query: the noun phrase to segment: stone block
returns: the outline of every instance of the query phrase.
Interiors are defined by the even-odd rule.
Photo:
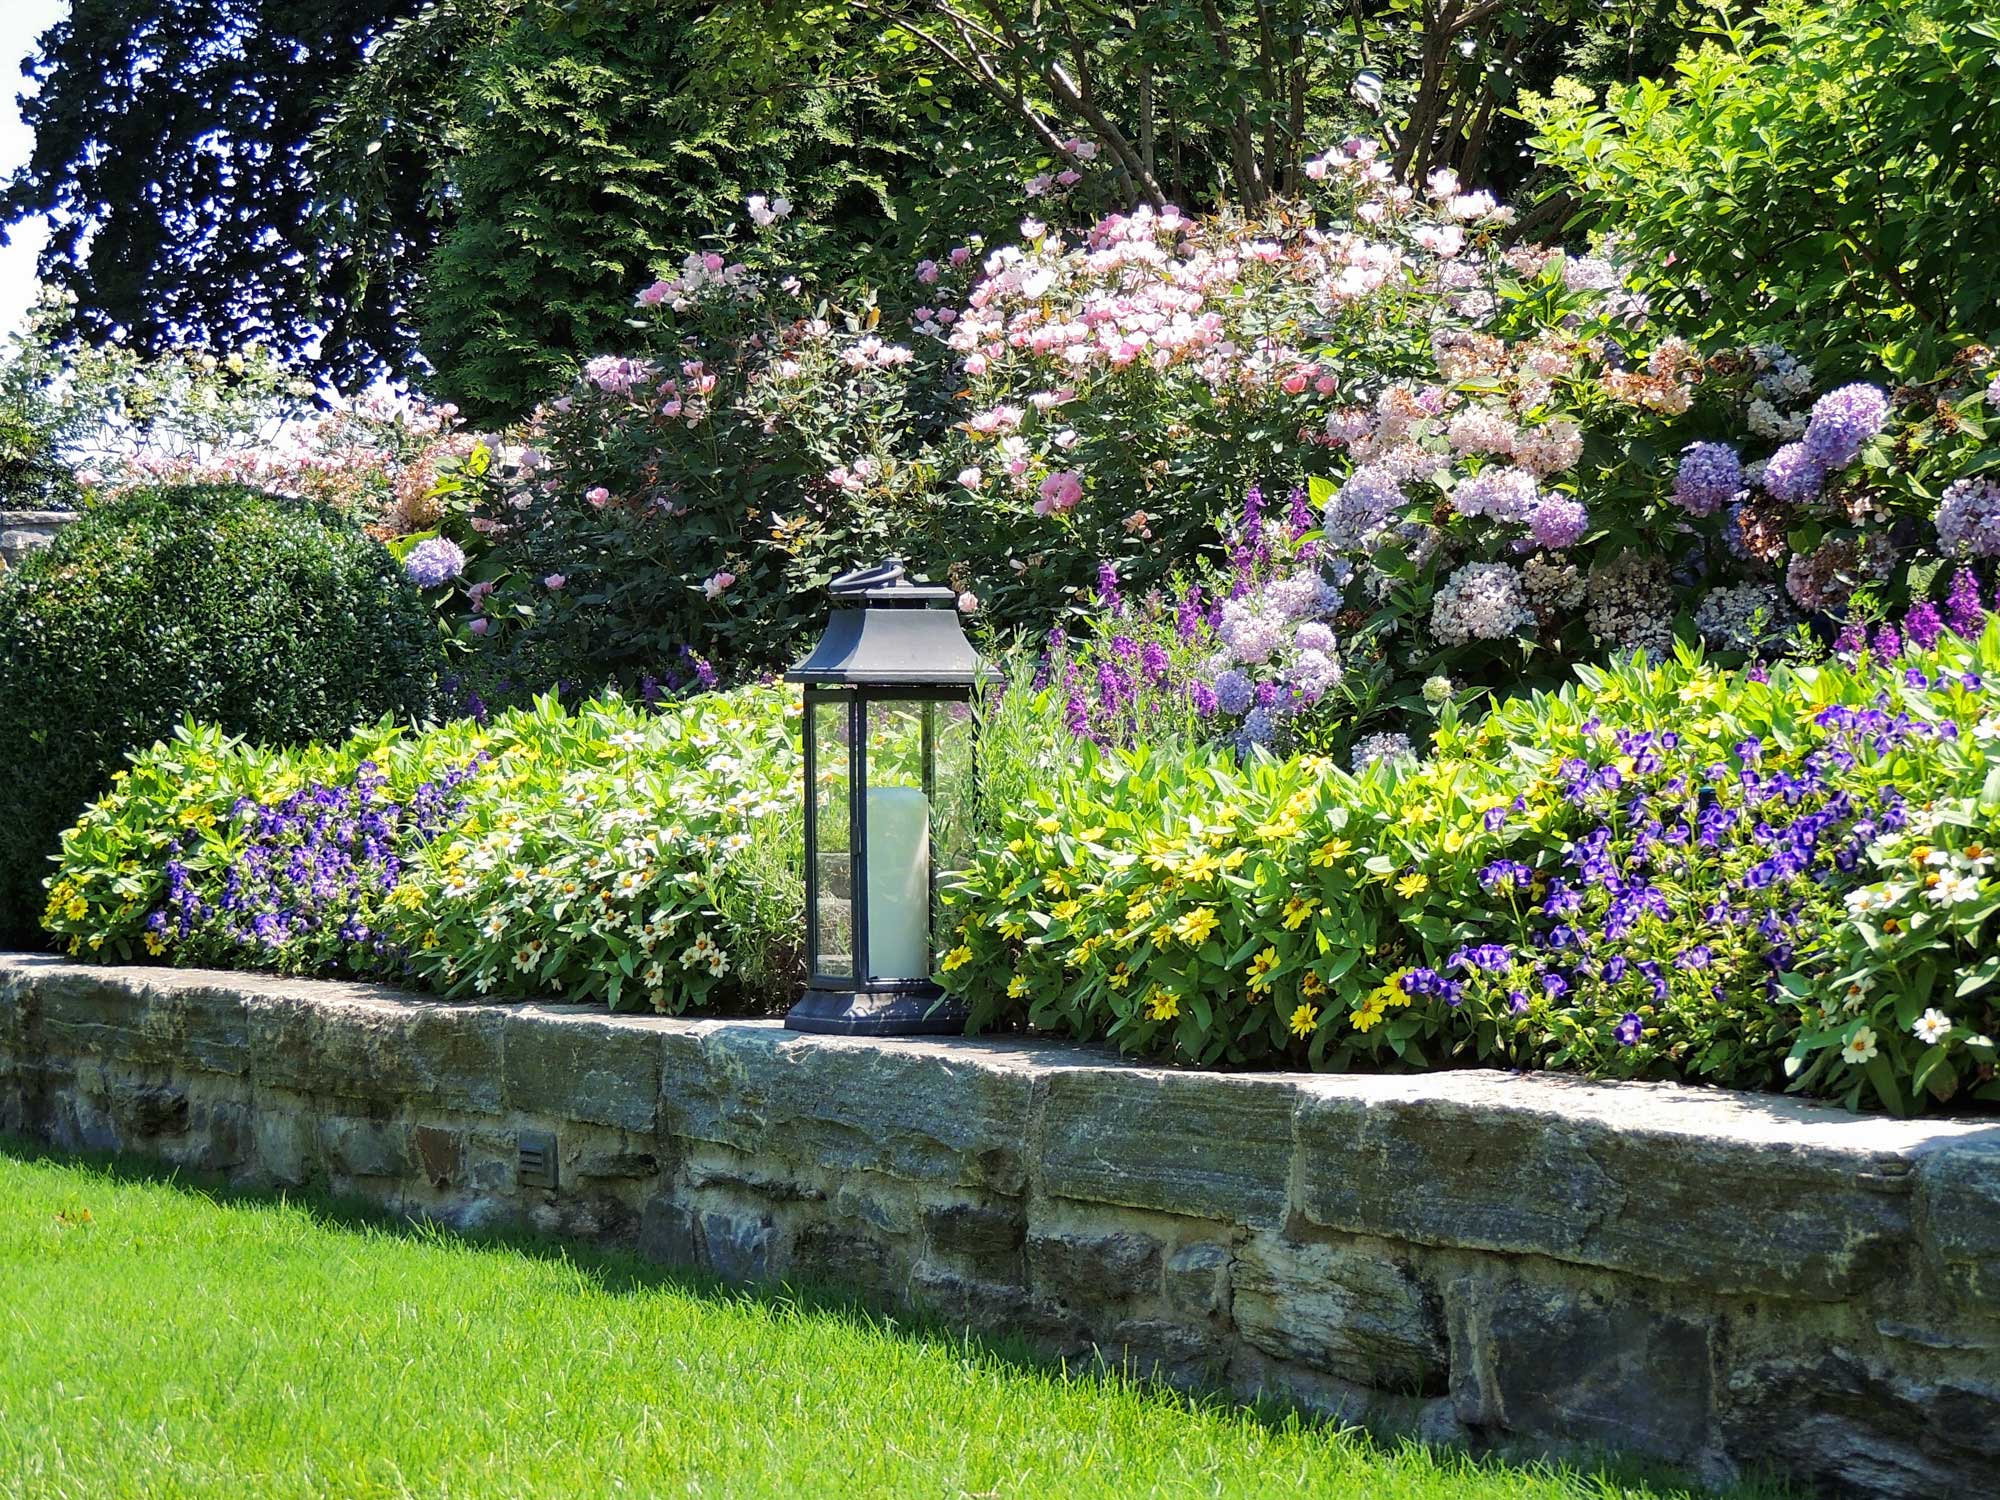
[[[331,1117],[322,1122],[320,1136],[324,1158],[333,1173],[347,1176],[392,1178],[402,1176],[410,1166],[409,1130],[405,1125],[345,1117]]]
[[[1457,1086],[1468,1097],[1437,1098],[1428,1080],[1370,1080],[1372,1095],[1310,1094],[1301,1103],[1298,1126],[1303,1171],[1298,1205],[1306,1221],[1326,1228],[1426,1244],[1548,1256],[1716,1291],[1836,1299],[1855,1294],[1889,1268],[1912,1232],[1909,1199],[1881,1181],[1881,1162],[1871,1151],[1785,1142],[1762,1150],[1736,1135],[1701,1130],[1698,1115],[1671,1116],[1691,1090],[1659,1096],[1643,1085],[1543,1087],[1525,1095],[1490,1076]],[[1557,1108],[1559,1099],[1592,1087],[1630,1090],[1620,1122],[1589,1111]],[[1401,1086],[1405,1097],[1385,1098],[1391,1086]]]
[[[928,1248],[935,1254],[975,1258],[1010,1255],[1021,1248],[1026,1236],[1026,1216],[1020,1203],[986,1203],[959,1201],[924,1206],[920,1215]]]
[[[45,975],[36,981],[35,1023],[40,1046],[53,1054],[145,1069],[211,1072],[240,1077],[247,1071],[250,1052],[247,1005],[244,996],[216,975],[201,983],[179,975],[177,984],[133,982],[128,971],[71,968]]]
[[[1924,1155],[1918,1167],[1915,1200],[1920,1240],[1930,1269],[1950,1295],[1961,1304],[1972,1304],[1988,1318],[2000,1313],[2000,1129]]]
[[[1374,1251],[1267,1234],[1254,1237],[1237,1252],[1232,1267],[1232,1316],[1243,1339],[1262,1351],[1358,1385],[1409,1395],[1442,1394],[1447,1376],[1447,1340],[1440,1303],[1405,1266]]]
[[[845,1225],[816,1222],[803,1225],[791,1240],[787,1274],[823,1287],[852,1289],[880,1303],[896,1300],[904,1284],[906,1272],[893,1248],[880,1237]]]
[[[581,1152],[572,1170],[576,1178],[592,1180],[633,1180],[658,1176],[663,1168],[660,1159],[654,1152],[634,1150],[597,1150]]]
[[[505,1014],[504,1045],[505,1101],[510,1109],[560,1120],[579,1120],[652,1136],[658,1123],[661,1032],[648,1018],[615,1016],[579,1007],[536,1007],[512,1010]]]
[[[312,1180],[319,1156],[316,1125],[304,1112],[268,1102],[254,1115],[251,1130],[254,1158],[259,1175],[278,1187],[300,1187]]]
[[[1160,1290],[1162,1247],[1159,1239],[1141,1232],[1094,1233],[1068,1231],[1030,1235],[1025,1246],[1031,1284],[1040,1295],[1071,1305],[1119,1302],[1156,1296]]]
[[[667,1265],[691,1269],[699,1264],[696,1218],[689,1208],[669,1193],[659,1193],[648,1199],[642,1210],[638,1240],[639,1253],[649,1259]]]
[[[420,1124],[411,1131],[410,1142],[417,1169],[434,1189],[442,1190],[462,1182],[465,1174],[466,1146],[464,1133],[459,1130]]]
[[[1712,1319],[1689,1317],[1632,1300],[1522,1279],[1496,1283],[1463,1277],[1450,1285],[1452,1397],[1459,1419],[1486,1438],[1528,1437],[1688,1461],[1703,1450],[1710,1437],[1714,1329]]]
[[[704,1212],[700,1219],[703,1259],[707,1267],[724,1280],[741,1283],[769,1280],[776,1232],[769,1220],[726,1212]]]
[[[1179,1248],[1167,1259],[1164,1270],[1164,1287],[1168,1304],[1177,1312],[1185,1316],[1214,1319],[1228,1313],[1232,1289],[1231,1267],[1234,1256],[1228,1246],[1212,1241],[1198,1241]]]
[[[133,1147],[141,1147],[161,1137],[178,1137],[187,1134],[190,1117],[190,1101],[186,1087],[167,1084],[131,1084],[114,1088],[109,1099],[110,1109],[119,1126],[121,1136]]]
[[[680,1028],[666,1037],[659,1109],[664,1132],[723,1146],[768,1164],[842,1173],[869,1172],[906,1180],[1017,1194],[1025,1187],[1025,1148],[1032,1092],[1031,1072],[992,1060],[996,1054],[974,1042],[876,1042],[790,1034],[775,1024],[734,1023]]]
[[[1991,1493],[1993,1454],[2000,1449],[2000,1384],[1959,1379],[1923,1380],[1880,1367],[1836,1346],[1786,1358],[1744,1363],[1733,1370],[1720,1393],[1723,1447],[1738,1465],[1779,1470],[1815,1492],[1852,1500],[1959,1500]]]
[[[417,1000],[379,998],[365,987],[351,986],[338,1002],[270,995],[250,1011],[252,1067],[257,1084],[315,1098],[370,1104],[388,1112],[409,1105],[427,1105],[459,1112],[497,1113],[501,1106],[500,1031],[505,1016],[496,1009]]]
[[[1275,1226],[1284,1217],[1293,1153],[1292,1115],[1297,1091],[1287,1080],[1209,1073],[1183,1073],[1079,1067],[1051,1073],[1036,1143],[1044,1192],[1079,1201],[1108,1203],[1252,1226]]]

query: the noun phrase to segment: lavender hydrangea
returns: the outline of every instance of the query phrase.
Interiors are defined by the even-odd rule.
[[[2000,484],[1990,479],[1969,476],[1955,481],[1945,490],[1933,519],[1940,542],[1946,551],[1977,556],[2000,556]]]
[[[1560,551],[1580,541],[1589,530],[1588,512],[1580,502],[1564,495],[1547,495],[1541,500],[1530,519],[1530,532],[1539,547],[1552,551]]]
[[[467,561],[462,549],[446,538],[432,537],[416,545],[405,558],[404,569],[406,577],[420,588],[437,587],[461,575]]]
[[[1823,486],[1826,475],[1826,467],[1801,441],[1787,444],[1776,451],[1767,462],[1762,475],[1762,486],[1771,496],[1782,501],[1800,503],[1816,497]]]
[[[1346,551],[1367,549],[1377,538],[1391,516],[1409,503],[1393,472],[1384,467],[1370,464],[1355,469],[1329,502],[1323,519],[1327,540],[1337,549]]]
[[[1504,522],[1524,522],[1533,515],[1542,498],[1533,476],[1522,469],[1510,467],[1486,468],[1457,486],[1451,497],[1453,508],[1464,517],[1485,517]]]
[[[1254,689],[1248,677],[1241,671],[1231,668],[1220,673],[1215,681],[1213,690],[1217,707],[1221,712],[1232,715],[1242,714],[1250,708],[1254,700]]]
[[[1744,487],[1743,467],[1737,452],[1727,444],[1712,442],[1695,442],[1684,450],[1677,470],[1673,494],[1674,502],[1690,515],[1707,518],[1731,501]]]
[[[1827,470],[1843,468],[1852,463],[1866,443],[1881,432],[1889,411],[1887,395],[1874,385],[1858,383],[1841,387],[1820,398],[1814,405],[1802,443],[1807,453]]]
[[[1413,757],[1415,752],[1408,736],[1401,733],[1376,733],[1364,737],[1356,742],[1352,750],[1350,763],[1355,774],[1359,775],[1378,762],[1392,762]]]

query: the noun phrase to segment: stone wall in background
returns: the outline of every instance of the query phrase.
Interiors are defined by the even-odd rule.
[[[27,956],[0,958],[0,1125],[73,1149],[134,1151],[253,1185],[324,1188],[466,1227],[509,1223],[620,1246],[736,1279],[828,1282],[1067,1354],[1132,1365],[1182,1384],[1287,1396],[1323,1412],[1449,1441],[1646,1454],[1713,1480],[1773,1465],[1832,1495],[1987,1495],[2000,1442],[2000,1121],[1894,1123],[1770,1097],[1472,1072],[1418,1078],[1221,1075],[1140,1068],[1088,1050],[1002,1041],[872,1042],[797,1036],[767,1022],[612,1017],[580,1006],[444,1004],[373,987],[152,969],[95,969]]]
[[[78,512],[13,510],[0,509],[0,573],[15,565],[29,550],[48,545],[60,528],[78,518]]]

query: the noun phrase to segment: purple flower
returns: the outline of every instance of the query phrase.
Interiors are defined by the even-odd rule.
[[[1563,495],[1546,495],[1537,505],[1530,520],[1530,531],[1536,543],[1544,549],[1555,551],[1563,550],[1581,540],[1590,527],[1586,508],[1575,500]]]
[[[1965,639],[1975,639],[1983,630],[1984,608],[1977,576],[1970,567],[1961,565],[1954,573],[1946,600],[1947,623],[1953,632]]]
[[[421,588],[436,587],[462,575],[466,560],[463,551],[454,543],[442,537],[432,537],[417,544],[405,558],[404,567],[405,577]]]
[[[1149,684],[1157,683],[1165,678],[1170,662],[1167,650],[1158,642],[1149,640],[1140,649],[1140,662],[1142,675]]]
[[[1232,715],[1242,714],[1252,706],[1254,699],[1254,690],[1249,680],[1242,672],[1232,669],[1221,673],[1214,685],[1214,698],[1216,705],[1222,712]]]
[[[1114,615],[1122,613],[1123,603],[1115,564],[1109,561],[1100,561],[1097,573],[1097,596],[1099,604]]]
[[[1815,462],[1827,469],[1841,469],[1852,463],[1866,443],[1882,431],[1889,409],[1886,394],[1873,385],[1856,383],[1832,391],[1815,402],[1802,445]]]
[[[1798,441],[1781,447],[1767,462],[1761,481],[1765,490],[1775,498],[1789,502],[1802,502],[1816,497],[1825,482],[1825,466]]]
[[[1886,661],[1901,655],[1903,647],[1902,639],[1894,626],[1885,623],[1878,630],[1873,641],[1873,650],[1879,659]]]
[[[1920,649],[1928,650],[1934,646],[1945,628],[1945,622],[1937,607],[1928,600],[1922,600],[1907,610],[1903,624],[1903,631],[1908,640]]]
[[[1616,1039],[1621,1045],[1629,1047],[1635,1045],[1640,1041],[1643,1029],[1641,1019],[1636,1013],[1626,1012],[1613,1030]]]
[[[1673,496],[1676,504],[1691,515],[1704,517],[1714,514],[1744,488],[1742,464],[1735,450],[1726,444],[1711,442],[1698,442],[1689,445],[1684,451],[1677,470]]]

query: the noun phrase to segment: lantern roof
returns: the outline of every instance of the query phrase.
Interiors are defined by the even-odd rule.
[[[825,632],[810,653],[786,674],[786,681],[810,685],[970,687],[999,676],[978,654],[962,630],[952,589],[913,582],[900,561],[892,559],[836,577],[828,588],[834,604]]]

